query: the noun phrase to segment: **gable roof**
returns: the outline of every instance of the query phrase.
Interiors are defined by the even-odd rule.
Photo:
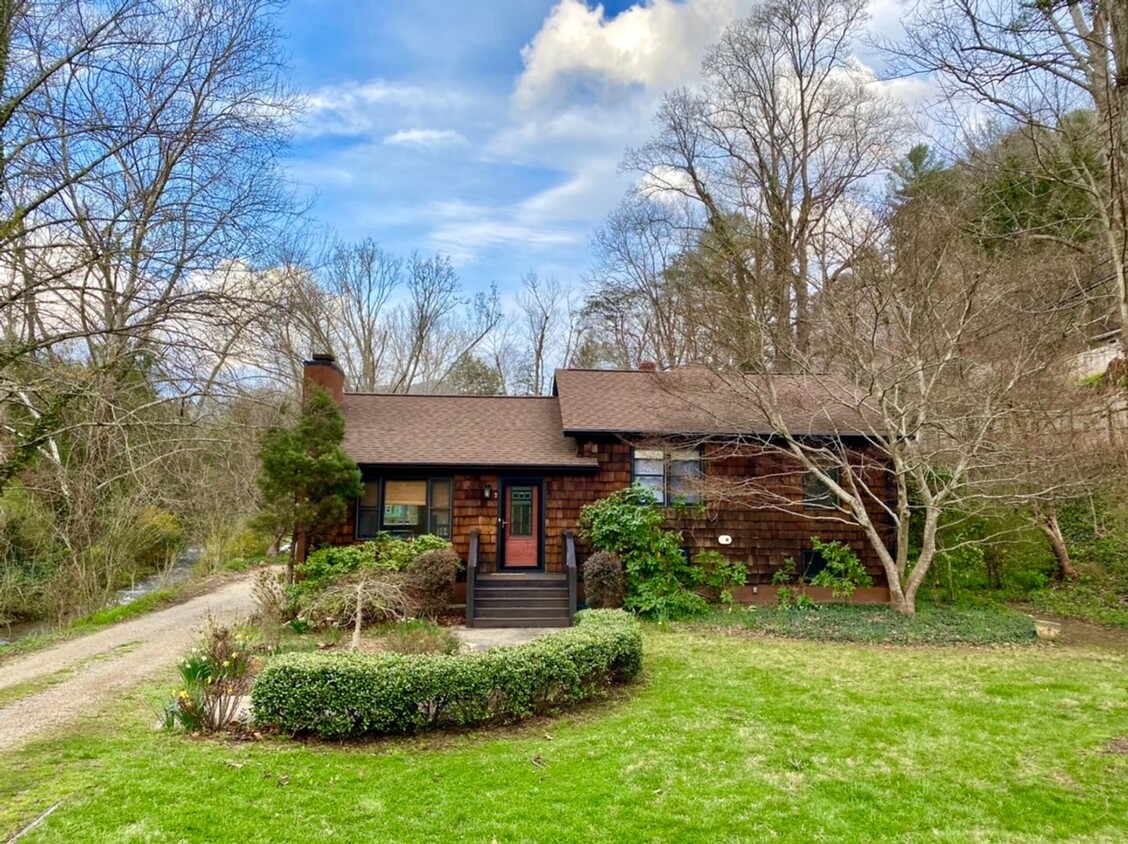
[[[356,461],[363,464],[597,469],[597,459],[578,456],[577,442],[564,434],[557,398],[549,397],[460,396],[344,393],[341,406],[346,425],[343,448]]]
[[[749,374],[739,391],[703,367],[687,367],[670,371],[561,369],[555,372],[554,393],[559,397],[563,431],[569,435],[606,433],[770,436],[777,432],[757,402],[757,396],[767,392],[766,379]],[[776,374],[771,376],[784,422],[792,434],[803,436],[862,436],[869,432],[865,417],[865,403],[844,383],[828,377]]]

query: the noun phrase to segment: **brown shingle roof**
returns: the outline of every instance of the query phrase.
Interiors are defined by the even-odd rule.
[[[358,463],[448,466],[504,466],[521,467],[598,468],[597,460],[577,456],[577,443],[564,435],[558,401],[553,397],[528,398],[345,393],[341,405],[346,424],[344,448]]]
[[[761,406],[767,387],[764,379],[748,375],[738,390],[704,368],[691,367],[665,372],[622,370],[556,370],[554,388],[559,397],[564,432],[568,434],[597,433],[740,435],[769,436],[777,432]],[[809,436],[846,435],[865,435],[864,403],[844,383],[825,376],[772,375],[783,420],[792,434]]]

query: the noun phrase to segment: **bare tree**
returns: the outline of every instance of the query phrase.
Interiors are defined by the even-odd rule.
[[[403,261],[379,248],[370,238],[353,244],[335,243],[325,273],[323,288],[328,295],[331,312],[325,316],[326,330],[333,334],[332,342],[326,348],[335,352],[343,366],[351,389],[372,392],[379,389],[390,350],[391,329],[389,301],[403,283]]]
[[[525,359],[518,384],[520,392],[531,395],[545,395],[549,389],[552,371],[557,365],[566,365],[574,353],[578,333],[577,314],[569,291],[555,278],[541,279],[533,271],[522,276],[522,287],[516,298],[520,320],[521,338]]]
[[[170,470],[186,452],[218,448],[216,439],[196,435],[221,399],[239,388],[242,350],[267,311],[253,284],[255,262],[263,261],[292,208],[277,168],[289,104],[280,86],[272,3],[267,0],[177,3],[149,0],[98,4],[28,0],[0,7],[0,133],[4,222],[0,237],[0,408],[0,479],[16,477],[55,513],[58,537],[79,574],[89,570],[102,591],[111,587],[114,570],[109,549],[121,547],[148,506],[172,501],[177,486],[169,482]]]
[[[768,421],[775,435],[757,446],[784,455],[823,484],[835,505],[824,517],[859,526],[883,567],[895,610],[914,613],[916,596],[937,554],[942,517],[953,512],[974,514],[988,507],[1049,494],[1057,482],[1032,471],[1032,461],[1018,458],[1015,448],[1033,418],[1063,423],[1074,406],[1066,397],[1062,352],[1071,318],[1069,294],[1063,296],[1061,279],[1070,275],[1074,253],[993,251],[967,237],[968,207],[924,198],[898,213],[885,254],[874,254],[826,295],[812,325],[812,346],[807,356],[794,358],[787,374],[768,369],[752,378],[732,369],[722,373],[723,382]],[[789,508],[794,503],[750,496],[752,506]]]
[[[693,224],[680,218],[684,211],[667,201],[652,200],[642,196],[629,196],[608,218],[596,232],[594,243],[599,262],[588,285],[590,289],[585,304],[585,316],[595,332],[607,336],[614,351],[614,363],[631,368],[646,360],[654,361],[663,368],[679,365],[695,359],[697,351],[691,326],[696,324],[674,286],[670,284],[668,274],[679,258],[691,248]]]
[[[812,303],[872,245],[857,227],[846,236],[839,234],[847,222],[865,219],[866,182],[886,166],[903,135],[905,125],[900,109],[877,93],[870,78],[852,58],[851,47],[866,19],[865,0],[772,0],[726,30],[703,64],[704,90],[700,93],[681,90],[667,94],[658,117],[660,133],[645,146],[628,154],[623,167],[640,174],[639,194],[671,207],[682,202],[679,225],[692,231],[692,241],[715,254],[711,262],[729,264],[722,276],[765,316],[756,317],[763,345],[745,364],[786,361],[793,348],[801,356],[808,349]]]
[[[1094,241],[1107,262],[1119,324],[1128,327],[1128,84],[1128,7],[1120,0],[1049,0],[1032,4],[1013,0],[941,0],[916,6],[904,44],[887,45],[909,70],[934,72],[960,108],[968,103],[1010,121],[1026,135],[1043,177],[1059,181],[1087,195],[1099,231]],[[1095,161],[1083,156],[1062,156],[1062,149],[1084,144],[1100,151]],[[1091,111],[1093,120],[1077,120],[1077,111]],[[1121,330],[1121,347],[1128,350],[1128,331]]]

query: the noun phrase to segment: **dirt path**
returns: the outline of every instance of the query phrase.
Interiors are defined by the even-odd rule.
[[[172,607],[154,612],[0,666],[0,691],[18,685],[59,680],[48,688],[13,701],[0,709],[0,751],[10,750],[47,731],[91,710],[93,705],[170,667],[197,638],[208,613],[220,621],[249,615],[253,608],[250,577],[246,577],[212,592]]]

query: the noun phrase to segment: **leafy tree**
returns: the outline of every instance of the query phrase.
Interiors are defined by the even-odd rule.
[[[444,390],[462,395],[504,395],[503,379],[499,371],[471,353],[465,353],[456,362],[443,382]]]
[[[258,480],[267,518],[280,530],[292,529],[293,537],[287,569],[287,581],[293,583],[295,556],[299,542],[309,548],[316,545],[328,529],[341,523],[346,516],[348,499],[359,495],[362,490],[360,471],[355,462],[341,448],[344,432],[344,421],[339,409],[327,391],[317,388],[311,392],[295,425],[271,429],[263,438],[260,454],[262,465]]]

